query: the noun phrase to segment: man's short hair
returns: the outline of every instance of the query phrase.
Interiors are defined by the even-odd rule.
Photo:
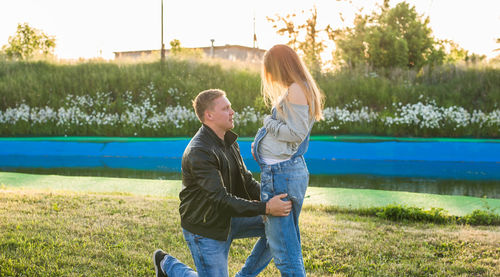
[[[222,96],[226,96],[225,92],[219,89],[209,89],[199,93],[193,101],[193,107],[198,118],[202,123],[204,120],[204,112],[208,109],[212,109],[214,105],[213,106],[213,101],[218,98]]]

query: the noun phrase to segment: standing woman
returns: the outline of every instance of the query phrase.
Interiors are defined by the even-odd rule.
[[[275,195],[286,193],[292,202],[292,209],[289,215],[284,217],[267,216],[265,223],[266,234],[276,266],[283,276],[305,276],[305,271],[301,248],[301,243],[299,227],[299,216],[309,180],[309,173],[303,156],[307,150],[309,141],[309,135],[315,121],[323,118],[322,113],[323,97],[311,75],[295,51],[286,45],[275,45],[265,53],[261,76],[262,82],[262,91],[266,104],[272,104],[272,114],[265,117],[263,126],[258,132],[252,145],[252,152],[261,169],[261,201],[267,201]]]

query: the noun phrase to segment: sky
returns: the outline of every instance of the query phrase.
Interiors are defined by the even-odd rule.
[[[0,46],[8,43],[8,38],[15,34],[17,24],[26,22],[31,26],[57,38],[55,53],[60,59],[71,59],[99,57],[112,60],[115,51],[125,51],[159,49],[161,45],[161,0],[0,0]],[[369,13],[384,1],[366,0],[254,0],[250,1],[228,0],[164,0],[164,42],[167,49],[171,40],[178,39],[183,47],[197,47],[210,46],[212,38],[216,47],[227,44],[253,47],[254,18],[257,37],[257,47],[268,50],[274,44],[287,42],[288,38],[277,35],[267,17],[297,13],[298,19],[304,21],[308,10],[316,6],[318,13],[318,27],[322,28],[329,24],[335,28],[351,26],[356,12]],[[495,40],[500,37],[500,0],[406,0],[409,4],[414,5],[418,13],[430,17],[430,25],[436,38],[453,40],[463,48],[475,53],[493,57],[500,53],[492,51],[500,46]],[[391,0],[392,7],[403,0]],[[339,14],[345,19],[342,23]],[[331,51],[333,42],[327,50]],[[303,16],[301,10],[307,11]]]

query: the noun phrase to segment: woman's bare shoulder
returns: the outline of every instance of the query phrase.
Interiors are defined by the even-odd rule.
[[[306,105],[307,105],[307,100],[305,94],[305,92],[298,84],[294,83],[289,87],[288,92],[288,101],[293,104]]]

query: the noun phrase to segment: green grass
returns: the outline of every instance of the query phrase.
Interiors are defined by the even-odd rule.
[[[497,107],[500,102],[500,81],[499,74],[500,68],[492,66],[483,66],[469,67],[449,65],[431,69],[426,68],[416,72],[412,70],[394,69],[383,69],[375,74],[370,69],[362,68],[355,70],[345,70],[334,73],[328,73],[317,77],[318,84],[326,93],[326,106],[336,106],[357,101],[377,111],[381,111],[385,107],[389,107],[394,103],[416,103],[425,99],[434,99],[438,106],[448,107],[454,105],[460,106],[471,111],[475,109],[486,110],[491,110]]]
[[[8,107],[12,107],[23,102],[33,107],[42,107],[46,105],[53,107],[63,107],[67,94],[80,95],[90,95],[94,96],[99,92],[112,92],[112,104],[106,107],[108,112],[121,112],[123,108],[124,93],[128,91],[133,92],[133,100],[143,99],[145,95],[155,97],[155,103],[162,111],[166,106],[179,104],[185,106],[191,106],[191,101],[200,91],[210,88],[219,88],[226,91],[234,106],[239,110],[253,103],[260,90],[259,72],[241,68],[236,70],[225,68],[221,65],[195,61],[169,58],[163,66],[158,62],[130,63],[100,62],[85,62],[74,64],[63,64],[44,62],[12,62],[0,60],[0,110],[4,110]],[[177,95],[170,95],[167,89],[177,89]],[[150,84],[154,84],[154,90],[150,89]]]
[[[464,216],[471,213],[475,210],[492,210],[500,215],[500,199],[491,199],[463,196],[456,196],[396,191],[389,191],[365,189],[334,188],[322,187],[309,187],[306,193],[305,204],[340,208],[338,209],[359,210],[364,213],[365,209],[383,207],[390,205],[399,205],[419,208],[427,210],[431,208],[442,209],[454,216]],[[179,180],[156,180],[125,178],[93,177],[81,177],[35,174],[0,172],[0,186],[7,189],[14,188],[43,190],[49,192],[60,191],[92,192],[152,196],[162,196],[177,198],[182,184]],[[372,215],[379,211],[373,210]]]
[[[243,68],[241,64],[226,65],[200,60],[190,60],[169,58],[163,66],[158,62],[146,62],[128,63],[87,61],[74,64],[43,62],[11,62],[0,59],[0,111],[24,102],[32,107],[49,105],[56,108],[64,105],[66,95],[94,95],[98,92],[112,92],[113,103],[106,109],[111,112],[120,112],[123,107],[123,94],[127,91],[132,91],[135,100],[140,99],[142,93],[153,94],[161,111],[165,106],[178,104],[189,106],[191,100],[198,92],[210,88],[220,88],[226,91],[236,110],[240,110],[249,105],[265,112],[260,93],[260,79],[258,69]],[[353,70],[346,69],[336,72],[330,72],[315,76],[318,84],[325,94],[327,107],[343,106],[356,101],[380,112],[385,107],[390,108],[393,103],[415,103],[424,99],[433,99],[440,106],[458,105],[470,111],[475,109],[487,112],[498,107],[500,100],[500,68],[493,66],[482,66],[468,67],[449,65],[430,70],[426,69],[416,72],[409,70],[384,70],[376,74],[366,67]],[[167,92],[170,88],[179,90],[178,99]],[[152,83],[155,89],[151,91],[149,87]]]
[[[249,105],[262,114],[270,112],[264,105],[260,93],[260,79],[258,70],[243,67],[239,64],[223,65],[213,62],[168,58],[163,66],[160,62],[146,62],[128,63],[87,61],[74,64],[42,62],[15,62],[0,60],[0,112],[24,103],[31,107],[50,107],[55,110],[69,106],[68,95],[98,98],[99,93],[110,93],[109,103],[82,108],[84,113],[101,112],[123,115],[127,108],[127,91],[132,94],[131,102],[140,103],[148,97],[157,107],[157,111],[164,111],[165,107],[179,105],[189,107],[193,98],[201,91],[210,88],[219,88],[225,90],[235,110],[240,112]],[[411,70],[389,69],[376,73],[368,68],[346,69],[314,76],[325,95],[325,107],[365,106],[383,116],[395,113],[397,109],[393,104],[414,104],[418,102],[434,101],[438,107],[460,106],[470,113],[477,109],[487,114],[497,109],[500,102],[500,68],[490,65],[465,67],[452,65],[431,69],[426,69],[416,72]],[[197,130],[198,122],[179,129],[164,125],[159,130],[126,124],[122,126],[64,125],[57,126],[52,122],[37,124],[22,121],[15,124],[0,124],[0,136],[43,136],[81,135],[102,136],[190,136]],[[450,123],[437,128],[414,128],[415,126],[396,126],[388,127],[379,121],[368,123],[342,123],[339,129],[331,130],[331,124],[316,124],[312,134],[340,134],[394,136],[432,137],[440,136],[457,137],[497,138],[500,132],[497,124],[485,126],[473,125],[463,128]],[[259,127],[261,123],[235,127],[239,134],[252,136]]]
[[[178,211],[179,202],[176,198],[113,193],[46,191],[31,189],[8,188],[4,186],[0,191],[0,270],[0,276],[154,276],[151,254],[157,248],[163,248],[192,267],[193,263],[181,232]],[[395,222],[375,217],[332,211],[316,206],[307,205],[302,212],[300,224],[305,265],[308,276],[500,276],[500,249],[498,243],[500,226],[474,227],[468,225],[403,222]],[[255,239],[244,239],[234,241],[230,254],[229,267],[230,275],[234,275],[244,263],[245,257],[249,254]],[[279,276],[275,266],[271,263],[260,276]]]

